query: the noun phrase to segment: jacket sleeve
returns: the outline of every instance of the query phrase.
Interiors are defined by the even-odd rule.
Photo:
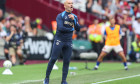
[[[76,31],[80,31],[80,25],[79,25],[77,16],[74,16],[74,26]]]
[[[64,32],[62,33],[71,32],[75,29],[72,27],[68,28],[63,25],[63,20],[61,14],[59,14],[56,19],[57,23],[57,31]]]

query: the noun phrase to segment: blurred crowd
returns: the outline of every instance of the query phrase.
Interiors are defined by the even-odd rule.
[[[104,34],[105,28],[110,25],[109,18],[110,17],[114,16],[116,19],[117,24],[119,24],[121,28],[122,32],[121,34],[122,36],[121,40],[121,44],[124,49],[125,55],[129,55],[131,61],[136,61],[136,58],[140,58],[140,56],[137,54],[137,57],[135,53],[140,53],[140,44],[138,38],[140,34],[140,1],[138,0],[87,0],[86,7],[86,12],[88,12],[92,14],[97,17],[98,17],[98,19],[94,19],[92,24],[90,25],[86,25],[84,19],[80,18],[79,21],[80,26],[81,24],[81,28],[80,32],[74,32],[73,39],[85,39],[91,41],[93,48],[93,50],[99,54],[100,53],[102,48],[104,45],[104,39],[105,41]],[[135,46],[131,43],[136,42],[136,44]],[[136,52],[132,55],[132,51]],[[138,47],[135,49],[134,51],[134,47]],[[101,21],[99,20],[100,18],[101,20]],[[136,50],[137,48],[137,52]]]
[[[16,58],[19,58],[20,64],[22,65],[24,61],[23,59],[23,55],[22,48],[23,44],[27,37],[34,36],[43,36],[46,35],[42,33],[44,33],[44,30],[42,29],[46,29],[46,25],[45,27],[42,23],[42,19],[41,18],[37,18],[35,21],[31,21],[31,20],[29,16],[25,16],[25,17],[18,15],[14,14],[14,12],[5,12],[5,8],[4,11],[1,7],[0,12],[0,39],[1,43],[3,40],[4,44],[4,53],[7,60],[11,59],[10,60],[12,61],[13,67],[16,63]]]
[[[104,35],[105,27],[110,26],[109,17],[113,17],[112,16],[116,17],[116,23],[120,25],[122,32],[121,44],[124,49],[125,55],[129,55],[131,61],[136,61],[138,57],[139,59],[140,57],[140,9],[140,0],[92,0],[87,0],[86,7],[86,12],[90,13],[99,18],[92,21],[92,24],[88,25],[85,24],[85,20],[82,18],[79,19],[79,23],[81,27],[80,32],[73,32],[73,40],[87,40],[91,42],[92,43],[93,51],[97,52],[98,56],[100,54],[101,50],[104,45],[105,40]],[[5,2],[1,3],[0,2],[0,40],[4,40],[5,44],[4,47],[4,52],[6,59],[11,59],[13,66],[15,65],[16,61],[16,57],[18,57],[20,61],[21,66],[24,62],[23,58],[22,49],[23,43],[27,37],[32,36],[44,36],[43,31],[44,33],[43,29],[48,29],[41,23],[43,22],[41,18],[38,18],[32,22],[29,16],[25,16],[25,17],[18,15],[17,15],[12,12],[7,13],[6,14],[4,5],[1,5],[1,4],[5,4]],[[55,35],[56,31],[56,25],[57,25],[56,21],[52,21],[52,31]],[[7,0],[2,0],[5,1]]]
[[[123,14],[127,14],[127,15],[132,17],[138,15],[136,14],[140,12],[140,0],[87,0],[86,7],[86,12],[92,13],[93,14],[97,16],[98,17],[102,18],[104,16],[110,17],[111,16],[117,16],[115,15],[122,17],[125,15]]]

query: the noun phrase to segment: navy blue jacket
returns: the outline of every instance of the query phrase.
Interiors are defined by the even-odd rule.
[[[79,31],[80,29],[80,25],[79,25],[77,16],[72,13],[69,13],[65,11],[57,15],[56,22],[57,20],[57,32],[56,30],[55,40],[58,39],[56,40],[67,41],[72,41],[72,35],[74,30]],[[74,15],[74,20],[71,19],[67,16],[70,14]],[[74,28],[71,26],[74,25]]]

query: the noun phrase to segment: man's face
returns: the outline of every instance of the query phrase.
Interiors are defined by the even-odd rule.
[[[140,22],[140,18],[139,17],[137,21],[138,21],[139,24]]]
[[[3,15],[3,12],[0,8],[0,17],[4,16]]]
[[[73,10],[73,4],[72,0],[66,0],[64,4],[64,7],[67,12],[72,12]]]
[[[11,26],[10,29],[11,33],[12,31],[15,32],[16,30],[17,29],[13,26]]]
[[[111,18],[110,21],[111,24],[115,24],[115,19],[113,18]]]

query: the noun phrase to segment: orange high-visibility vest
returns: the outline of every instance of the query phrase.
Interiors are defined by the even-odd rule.
[[[120,26],[119,25],[115,25],[115,29],[113,30],[112,31],[110,27],[106,27],[106,35],[107,33],[106,38],[105,45],[112,46],[120,45],[120,33],[119,35]]]
[[[55,35],[57,27],[57,22],[55,21],[53,21],[51,22],[52,26],[52,30]]]
[[[101,31],[101,26],[100,25],[96,25],[96,27],[93,23],[93,25],[89,25],[89,34],[94,34],[101,35],[102,34]]]

